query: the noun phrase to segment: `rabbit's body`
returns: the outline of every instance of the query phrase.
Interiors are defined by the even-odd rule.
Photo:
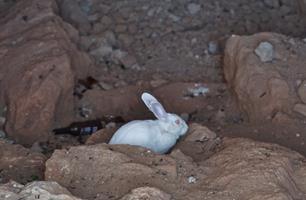
[[[167,147],[172,147],[176,142],[179,137],[179,135],[169,133],[162,129],[159,125],[159,120],[136,120],[128,123],[124,125],[119,129],[117,131],[112,138],[109,144],[127,144],[140,146],[148,148],[158,153],[165,153],[170,149]]]
[[[138,120],[132,121],[124,125],[119,129],[116,132],[110,140],[109,144],[125,144],[141,146],[152,150],[157,153],[165,153],[174,146],[178,138],[186,133],[188,129],[187,125],[178,115],[166,112],[160,103],[151,95],[147,93],[142,93],[142,99],[146,105],[154,114],[157,118],[157,120]]]

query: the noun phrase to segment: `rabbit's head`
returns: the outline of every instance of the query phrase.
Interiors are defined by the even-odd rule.
[[[150,109],[149,110],[153,112],[153,113],[159,121],[159,123],[161,127],[164,131],[169,133],[174,134],[178,137],[183,135],[187,132],[188,128],[188,127],[185,121],[177,115],[171,113],[167,113],[159,101],[154,97],[148,93],[143,93],[141,97],[146,106]]]

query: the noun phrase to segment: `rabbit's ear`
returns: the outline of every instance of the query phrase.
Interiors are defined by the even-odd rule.
[[[162,105],[161,105],[157,99],[148,93],[143,93],[141,97],[142,99],[145,104],[149,109],[155,115],[157,119],[166,119],[167,114],[165,110]]]

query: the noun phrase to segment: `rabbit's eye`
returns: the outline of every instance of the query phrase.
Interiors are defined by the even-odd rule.
[[[180,124],[180,120],[176,119],[178,120],[175,120],[175,122],[178,126]]]

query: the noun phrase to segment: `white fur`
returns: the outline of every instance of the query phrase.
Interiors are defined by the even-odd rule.
[[[175,114],[167,113],[159,102],[151,95],[147,93],[142,93],[142,99],[146,105],[154,114],[158,119],[156,120],[138,120],[132,121],[124,125],[119,129],[117,131],[110,140],[109,144],[126,144],[140,146],[150,149],[157,153],[166,153],[171,147],[175,145],[178,138],[183,135],[187,132],[188,128],[187,124],[181,118]]]

